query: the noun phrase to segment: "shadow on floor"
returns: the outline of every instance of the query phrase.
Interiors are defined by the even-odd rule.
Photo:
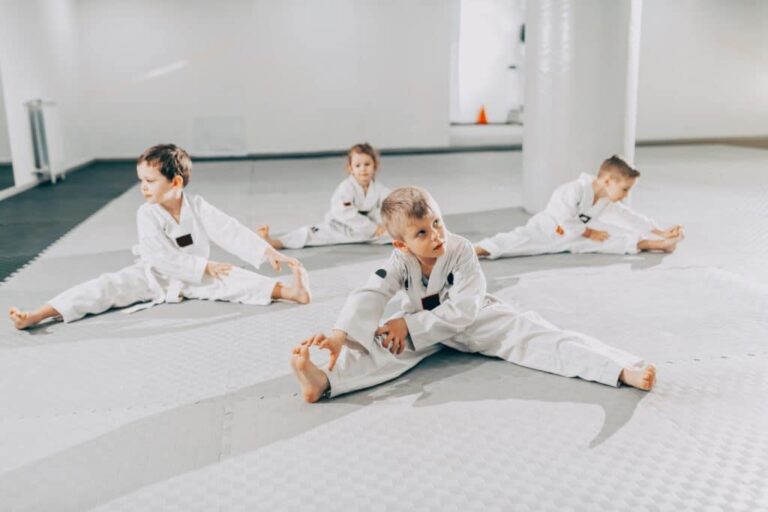
[[[616,389],[603,385],[565,378],[523,368],[498,360],[444,349],[398,379],[380,386],[316,404],[305,404],[298,396],[298,387],[292,375],[283,376],[227,394],[180,406],[125,425],[98,437],[29,464],[0,476],[0,502],[13,504],[19,510],[80,510],[106,503],[143,487],[258,450],[273,443],[291,439],[377,403],[400,397],[415,395],[414,407],[436,407],[451,403],[497,400],[500,407],[514,407],[515,400],[596,405],[604,411],[603,425],[588,445],[593,448],[603,443],[629,422],[640,401],[648,394],[631,388]],[[32,488],[46,489],[44,493],[29,493]]]

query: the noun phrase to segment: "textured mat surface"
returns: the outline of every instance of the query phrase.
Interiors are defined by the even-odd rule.
[[[47,247],[122,193],[136,182],[134,164],[116,163],[94,163],[57,181],[55,185],[44,183],[0,202],[0,272],[0,282],[28,263]],[[4,188],[0,177],[0,189]],[[11,186],[14,181],[11,173]]]
[[[384,247],[346,246],[293,251],[309,267],[316,302],[304,307],[283,304],[261,307],[191,301],[128,315],[115,311],[68,325],[51,324],[29,332],[16,332],[5,322],[0,325],[0,503],[10,510],[570,510],[758,510],[768,508],[767,380],[768,356],[768,273],[763,262],[768,246],[768,151],[701,146],[639,149],[637,160],[643,174],[633,204],[663,223],[685,223],[689,237],[673,255],[557,255],[483,262],[491,291],[505,300],[536,311],[560,326],[583,331],[657,362],[660,382],[652,393],[612,388],[529,370],[488,358],[445,350],[390,384],[311,406],[301,402],[288,365],[289,348],[304,336],[329,327],[347,295],[389,251]],[[381,179],[390,187],[414,182],[432,190],[443,207],[448,227],[474,240],[523,223],[528,217],[519,209],[520,153],[492,153],[385,158]],[[312,221],[324,212],[330,192],[342,175],[336,159],[196,165],[191,188],[252,226],[268,222],[277,232]],[[36,305],[64,287],[131,262],[128,250],[135,240],[134,212],[141,199],[133,189],[87,219],[0,287],[0,307]]]

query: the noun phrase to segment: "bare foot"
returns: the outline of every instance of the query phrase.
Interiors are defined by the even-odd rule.
[[[621,382],[629,386],[648,391],[652,389],[656,382],[656,368],[653,364],[649,364],[643,367],[636,367],[624,368],[621,372],[619,379]]]
[[[262,225],[255,230],[258,236],[262,238],[271,245],[274,249],[279,250],[285,249],[283,243],[278,239],[271,238],[270,233],[270,229],[268,225]]]
[[[638,249],[642,251],[660,251],[668,253],[674,252],[678,243],[684,238],[683,232],[679,232],[676,236],[673,236],[659,240],[640,240],[637,245]]]
[[[286,287],[282,289],[281,294],[283,299],[291,300],[300,304],[308,304],[311,300],[311,294],[308,274],[305,268],[299,264],[290,265],[293,273],[293,284],[290,288]]]
[[[490,254],[488,251],[479,246],[475,246],[475,252],[477,256],[481,257],[485,256],[489,256]]]
[[[664,239],[659,242],[659,249],[665,252],[670,253],[674,252],[678,243],[684,238],[684,235],[681,233],[676,236]]]
[[[304,400],[309,403],[313,403],[319,400],[328,389],[330,384],[326,375],[311,362],[309,354],[309,345],[303,344],[294,348],[292,352],[291,363],[292,368],[299,382]]]
[[[9,316],[15,327],[20,330],[23,330],[39,322],[34,318],[32,313],[20,311],[18,308],[12,307],[9,310]]]
[[[269,233],[269,226],[267,225],[262,225],[255,230],[258,235],[262,238],[268,241],[271,239]]]

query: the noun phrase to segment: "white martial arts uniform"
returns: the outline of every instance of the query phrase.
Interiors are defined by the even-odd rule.
[[[347,179],[341,182],[332,196],[330,203],[330,211],[326,214],[324,222],[314,225],[300,228],[278,237],[286,249],[296,249],[304,247],[352,243],[368,243],[385,244],[391,242],[391,238],[386,233],[378,238],[374,238],[374,233],[382,222],[380,211],[383,201],[390,192],[388,188],[376,181],[372,181],[366,193],[351,174]]]
[[[632,210],[621,202],[613,202],[606,198],[601,198],[595,202],[592,184],[595,177],[583,173],[578,179],[560,186],[553,193],[545,210],[532,216],[525,226],[521,226],[509,232],[500,233],[476,244],[489,253],[489,258],[532,255],[563,252],[582,253],[634,254],[639,252],[637,245],[640,240],[658,238],[650,232],[658,227],[651,219]],[[586,228],[607,231],[610,237],[601,243],[582,236]]]
[[[61,315],[65,323],[77,320],[88,314],[97,314],[114,307],[123,307],[139,302],[149,302],[145,307],[164,302],[179,302],[182,298],[219,300],[262,305],[269,304],[276,280],[235,266],[227,277],[216,279],[204,273],[209,257],[211,241],[255,267],[259,267],[263,261],[267,243],[252,231],[208,203],[200,196],[184,193],[179,223],[161,206],[146,203],[136,212],[139,242],[132,250],[138,259],[135,264],[113,273],[107,273],[63,292],[49,302]]]
[[[419,262],[414,256],[395,250],[387,263],[371,275],[366,286],[353,292],[348,298],[334,328],[347,332],[347,340],[332,372],[324,370],[330,382],[329,395],[334,396],[375,385],[394,378],[416,365],[424,358],[439,351],[443,345],[462,351],[497,357],[523,366],[561,375],[617,386],[622,368],[644,364],[640,358],[605,344],[581,333],[559,329],[534,312],[521,312],[486,293],[486,282],[471,243],[460,236],[447,234],[446,253],[438,259],[425,287]],[[386,304],[400,290],[406,292],[401,312],[392,317],[404,317],[409,331],[408,347],[400,355],[394,355],[381,345],[384,336],[375,336]]]

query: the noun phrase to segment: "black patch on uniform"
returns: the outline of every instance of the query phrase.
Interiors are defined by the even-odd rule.
[[[316,226],[312,226],[310,229],[311,232],[314,233],[318,232],[319,230],[320,229]]]
[[[183,235],[176,238],[176,242],[179,247],[185,247],[193,244],[193,239],[190,233],[186,235]]]
[[[369,211],[364,211],[358,210],[358,213],[362,215],[367,216],[369,213]]]
[[[447,281],[449,285],[453,285],[454,281],[454,276],[452,272],[447,276]]]
[[[580,213],[579,218],[584,224],[588,223],[591,219],[591,217],[585,214],[581,214]]]
[[[345,202],[347,201],[343,202],[343,206],[347,207],[352,206],[352,202]]]
[[[439,294],[434,294],[421,298],[423,309],[428,310],[432,310],[440,305],[440,301]]]
[[[379,269],[374,273],[378,276],[383,279],[386,278],[387,273],[385,269]]]

